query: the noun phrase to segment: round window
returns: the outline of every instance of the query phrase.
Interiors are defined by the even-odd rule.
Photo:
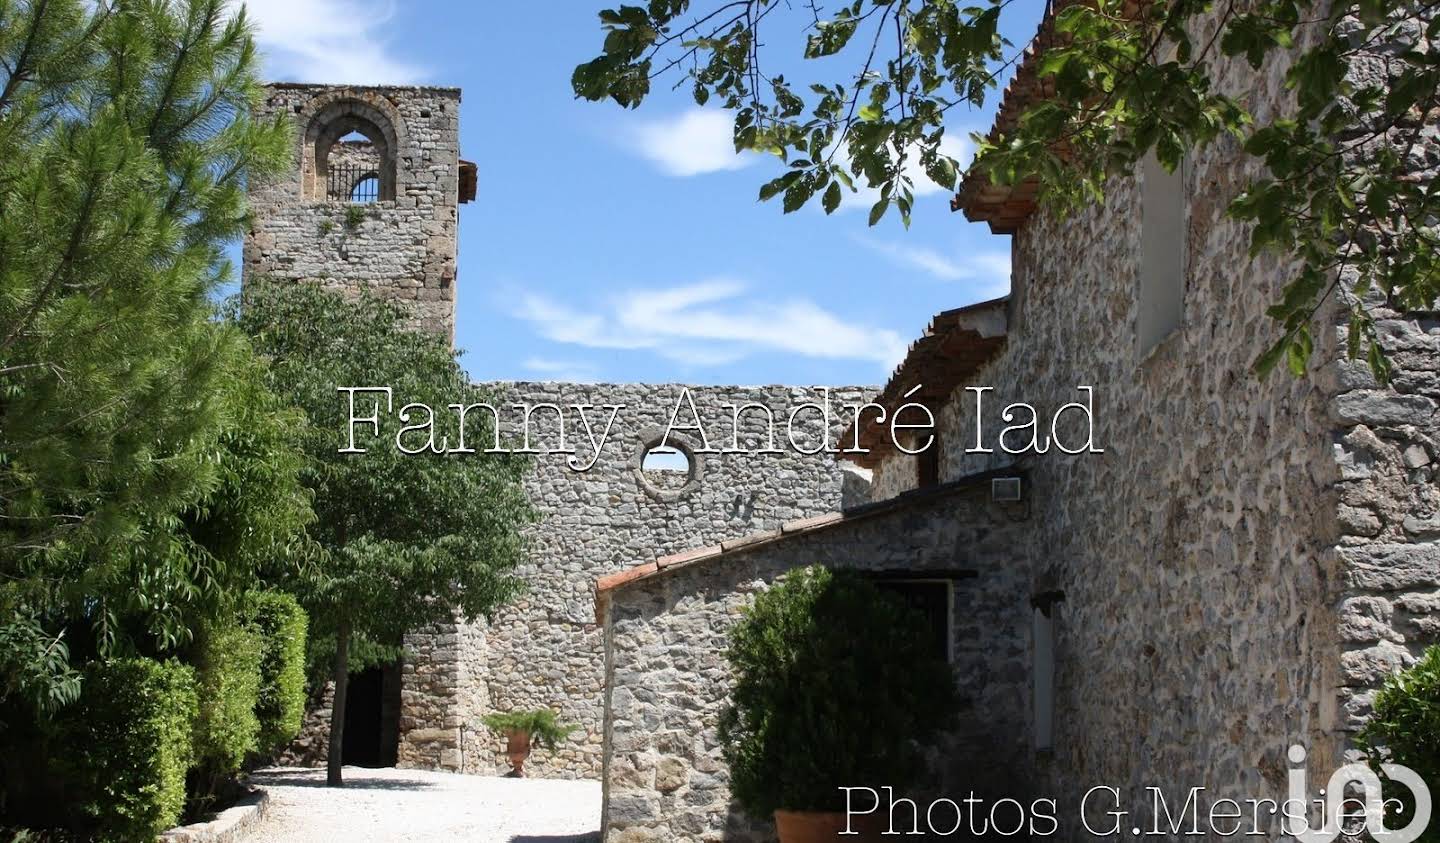
[[[703,462],[689,441],[673,433],[666,437],[663,431],[654,431],[645,437],[633,463],[634,472],[642,487],[650,496],[663,502],[674,502],[698,488],[703,474]]]

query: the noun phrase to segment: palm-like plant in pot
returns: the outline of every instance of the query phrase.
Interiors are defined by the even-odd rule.
[[[579,727],[574,725],[559,723],[556,712],[548,709],[537,709],[525,711],[489,714],[481,718],[481,722],[490,729],[506,737],[507,741],[506,755],[512,766],[510,777],[524,777],[524,763],[534,748],[541,747],[552,749]]]
[[[789,572],[778,585],[759,595],[732,632],[727,657],[734,675],[734,690],[718,724],[724,757],[730,768],[732,793],[744,811],[754,817],[774,817],[782,843],[879,840],[883,827],[864,828],[865,818],[853,818],[850,828],[865,836],[836,836],[846,828],[844,787],[893,787],[900,793],[926,779],[924,748],[954,722],[958,696],[949,664],[929,650],[924,618],[895,594],[881,590],[857,574],[814,566]]]

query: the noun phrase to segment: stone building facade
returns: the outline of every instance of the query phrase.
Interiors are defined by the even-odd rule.
[[[491,775],[508,771],[503,740],[478,722],[487,713],[549,708],[578,730],[556,750],[537,753],[526,763],[527,775],[559,778],[600,778],[605,671],[602,634],[594,609],[596,578],[740,532],[767,529],[864,499],[869,487],[865,477],[823,455],[806,456],[788,448],[779,453],[753,454],[767,442],[772,415],[781,436],[789,413],[805,402],[863,403],[867,393],[857,388],[750,387],[532,382],[486,383],[496,407],[565,407],[565,440],[588,470],[575,471],[564,453],[538,453],[524,486],[539,519],[526,528],[527,558],[518,572],[526,587],[522,597],[499,609],[492,622],[445,624],[406,635],[401,684],[397,765]],[[691,420],[691,401],[708,436],[704,443],[693,432],[671,435],[669,442],[687,452],[691,469],[644,469],[644,455],[656,445],[678,405],[680,424]],[[556,413],[547,409],[532,413],[531,443],[545,452],[561,446]],[[817,413],[804,413],[795,423],[797,442],[818,443],[823,429],[833,442],[843,427],[840,415],[824,424]],[[586,431],[574,405],[592,406],[591,429],[599,437],[607,405],[618,405],[611,433],[598,456],[588,449]],[[523,442],[522,415],[502,418],[502,432],[512,444]],[[738,442],[742,452],[705,453],[706,445],[722,451]],[[738,437],[734,432],[734,407],[743,407]]]
[[[1091,839],[1078,819],[1085,791],[1113,785],[1130,815],[1111,840],[1154,825],[1154,787],[1176,808],[1196,786],[1202,818],[1219,799],[1286,799],[1289,746],[1304,746],[1312,784],[1355,756],[1352,742],[1380,682],[1440,639],[1440,313],[1395,311],[1376,297],[1369,302],[1395,373],[1391,386],[1377,385],[1364,364],[1345,360],[1344,324],[1336,307],[1320,313],[1315,355],[1307,376],[1257,378],[1249,368],[1276,335],[1266,312],[1294,268],[1274,256],[1249,257],[1249,230],[1224,212],[1258,164],[1225,139],[1187,161],[1178,177],[1145,165],[1108,183],[1105,201],[1061,216],[1036,203],[1034,184],[994,185],[973,176],[957,198],[957,208],[1012,240],[1012,291],[1007,298],[940,314],[875,400],[892,412],[914,399],[934,413],[938,452],[924,459],[887,447],[879,425],[861,424],[874,497],[891,507],[853,524],[856,512],[835,514],[821,530],[804,527],[637,567],[599,583],[611,675],[606,725],[606,839],[612,842],[770,839],[765,819],[736,816],[713,745],[714,711],[726,692],[719,629],[777,575],[804,563],[924,570],[946,552],[981,574],[1000,571],[999,589],[973,592],[974,605],[996,619],[980,636],[989,652],[1023,654],[984,682],[1022,699],[974,713],[1007,739],[1001,747],[961,748],[953,762],[972,771],[954,795],[998,765],[1016,773],[1008,796],[1056,798],[1061,840]],[[1011,401],[1036,406],[1043,434],[1066,404],[1089,404],[1093,416],[1071,408],[1055,424],[1058,440],[1073,449],[1091,441],[1104,452],[1004,454],[995,442]],[[1223,88],[1266,113],[1286,106],[1282,62],[1253,71],[1241,62],[1216,61]],[[1025,516],[1018,529],[995,525],[994,501],[937,491],[1006,473],[1020,477]],[[1039,55],[1054,32],[1044,29],[1000,110],[999,132],[1039,90]],[[1411,160],[1420,179],[1434,179],[1440,145],[1433,132]],[[1000,530],[1003,548],[984,540],[951,541],[988,526]],[[1172,203],[1178,225],[1156,223],[1155,203]],[[1280,838],[1278,817],[1260,812],[1265,838]],[[1156,278],[1174,294],[1170,305],[1155,308]],[[977,421],[993,453],[974,453]],[[893,548],[918,529],[930,540]],[[1158,255],[1174,272],[1150,275]],[[961,676],[978,668],[957,659]]]
[[[540,450],[525,486],[539,519],[528,527],[529,556],[521,571],[527,593],[488,623],[447,622],[407,634],[401,663],[382,669],[371,686],[380,694],[378,728],[347,722],[346,733],[381,730],[373,763],[490,774],[507,771],[502,741],[478,723],[484,714],[550,706],[579,729],[571,741],[526,763],[530,775],[597,778],[600,774],[604,671],[602,640],[594,612],[594,580],[642,561],[827,511],[867,495],[867,479],[820,452],[808,456],[786,442],[770,446],[772,418],[776,436],[786,436],[792,411],[803,403],[829,403],[834,412],[803,411],[793,422],[795,441],[805,448],[838,435],[844,423],[840,405],[864,403],[870,391],[855,387],[822,388],[501,382],[487,385],[497,408],[540,407],[530,415],[533,444]],[[293,170],[250,189],[253,224],[244,242],[244,279],[250,283],[315,283],[349,293],[364,291],[399,305],[413,327],[453,337],[458,205],[475,197],[475,168],[458,158],[459,89],[276,84],[269,87],[261,114],[292,120],[296,142]],[[302,733],[282,760],[303,764],[323,764],[329,723],[329,690],[310,707]],[[672,436],[689,468],[644,469],[645,457],[675,413],[682,426],[700,418],[707,440],[693,430]],[[593,405],[592,421],[603,426],[611,404],[618,406],[601,454],[585,456],[590,435],[573,405]],[[563,436],[591,466],[575,471],[561,448],[557,410],[564,413]],[[523,416],[506,414],[501,430],[516,443],[524,440]],[[357,706],[354,679],[349,707]]]
[[[729,673],[723,655],[730,630],[754,596],[789,570],[814,564],[863,571],[883,583],[923,583],[942,589],[948,598],[950,659],[960,691],[960,727],[932,751],[945,760],[940,786],[1010,796],[1027,761],[1028,652],[1024,644],[1030,617],[1023,548],[1032,525],[1028,502],[993,503],[988,477],[970,478],[824,516],[802,519],[666,558],[602,579],[597,586],[607,645],[604,825],[613,841],[717,840],[763,842],[774,838],[769,823],[744,816],[731,801],[716,725],[728,693]],[[966,773],[984,769],[983,781]]]
[[[565,453],[538,453],[524,483],[538,520],[527,527],[527,558],[517,573],[526,584],[523,596],[498,610],[493,622],[448,622],[406,635],[398,685],[398,721],[393,752],[397,766],[493,775],[508,771],[503,740],[478,722],[485,713],[550,708],[578,730],[554,751],[537,752],[526,764],[527,775],[560,778],[601,777],[605,688],[604,637],[595,612],[595,579],[629,568],[638,560],[653,560],[747,532],[779,529],[780,525],[867,500],[868,478],[823,453],[807,456],[784,444],[777,453],[757,453],[769,443],[772,417],[778,442],[784,443],[789,415],[800,405],[863,404],[870,392],[859,388],[753,387],[502,382],[486,384],[495,407],[566,407],[565,436],[588,471],[573,470]],[[703,443],[695,432],[672,434],[668,440],[688,455],[690,469],[645,469],[645,455],[656,446],[679,405],[678,427],[698,417],[707,435]],[[329,706],[319,699],[286,761],[308,765],[324,763]],[[795,418],[794,437],[805,449],[839,438],[846,416],[805,411]],[[532,415],[531,443],[545,452],[560,446],[556,413],[537,409]],[[575,405],[590,405],[592,430],[598,438],[610,405],[619,407],[601,453],[594,455]],[[512,444],[523,442],[522,415],[502,417],[502,432]],[[737,435],[734,408],[742,408]]]
[[[529,549],[521,573],[528,593],[501,611],[484,632],[487,654],[484,665],[489,707],[498,712],[549,706],[580,729],[572,740],[527,762],[527,770],[538,776],[598,778],[601,772],[602,722],[605,679],[602,633],[594,611],[594,580],[638,563],[839,508],[848,494],[852,500],[864,499],[866,481],[824,454],[804,456],[784,442],[788,417],[799,405],[829,400],[833,406],[863,403],[869,393],[858,388],[740,387],[622,384],[499,383],[490,386],[505,404],[620,406],[609,441],[589,472],[572,471],[565,457],[539,455],[525,485],[541,519],[528,529]],[[691,399],[705,429],[705,443],[692,430],[670,437],[689,454],[690,471],[643,469],[644,453],[657,442],[679,406],[678,423],[691,421]],[[834,441],[844,424],[838,412],[826,423],[815,411],[804,411],[795,419],[795,438],[808,448],[819,442],[822,430]],[[507,769],[498,739],[480,730],[473,734],[480,745],[466,771],[490,773]],[[590,461],[584,430],[573,411],[567,416],[568,440]],[[556,442],[552,412],[535,421],[536,442]],[[773,416],[779,452],[754,453],[768,446]],[[734,431],[735,408],[741,408],[739,434]]]

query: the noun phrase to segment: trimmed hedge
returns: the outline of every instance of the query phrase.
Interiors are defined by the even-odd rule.
[[[240,770],[247,755],[256,749],[261,726],[255,711],[259,696],[262,636],[250,626],[236,624],[206,629],[202,634],[198,659],[199,715],[195,722],[195,745],[198,767],[211,776],[224,776]]]
[[[176,824],[184,807],[186,772],[194,760],[193,727],[199,708],[195,672],[183,663],[142,658],[125,658],[93,663],[86,670],[81,696],[66,720],[71,755],[67,762],[82,793],[79,808],[95,839],[105,841],[153,841],[158,833]]]
[[[308,624],[308,616],[291,594],[264,592],[251,595],[247,613],[249,622],[260,636],[260,681],[255,713],[259,722],[259,752],[270,752],[282,748],[298,734],[302,724],[306,699],[306,662],[305,653]]]
[[[842,811],[840,787],[875,782],[903,792],[922,781],[927,772],[923,748],[954,724],[958,693],[950,665],[929,650],[925,619],[896,595],[882,591],[858,574],[813,566],[790,571],[773,587],[759,595],[730,633],[726,656],[735,678],[731,699],[720,716],[718,731],[735,801],[753,818],[769,818],[775,810]]]

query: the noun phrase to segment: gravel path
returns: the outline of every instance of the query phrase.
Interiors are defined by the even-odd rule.
[[[268,843],[443,843],[450,840],[471,843],[594,843],[599,840],[601,788],[599,782],[485,777],[415,770],[346,768],[344,789],[325,788],[325,770],[274,768],[257,771],[251,779],[271,794],[266,816],[245,834],[245,840]]]

